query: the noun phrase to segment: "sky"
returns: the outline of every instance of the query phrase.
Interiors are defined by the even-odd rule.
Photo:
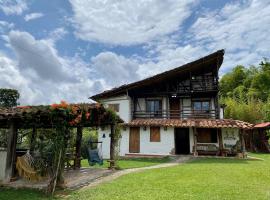
[[[62,100],[72,103],[89,102],[89,97],[102,91],[151,76],[182,65],[221,49],[225,49],[225,55],[223,64],[220,70],[220,76],[229,71],[236,65],[258,65],[263,58],[270,58],[270,0],[240,0],[236,1],[204,0],[107,0],[56,0],[52,1],[44,0],[0,0],[0,88],[13,88],[18,90],[21,96],[19,101],[21,105],[32,105],[58,103]]]

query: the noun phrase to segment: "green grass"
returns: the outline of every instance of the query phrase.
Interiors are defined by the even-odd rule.
[[[0,200],[46,200],[50,199],[42,193],[41,193],[37,191],[25,189],[19,189],[17,190],[4,188],[0,187]]]
[[[117,164],[120,169],[124,169],[135,168],[151,166],[168,162],[170,161],[170,158],[168,157],[165,157],[161,158],[128,158],[120,159]],[[109,164],[106,159],[105,161],[104,159],[104,164],[100,166],[98,164],[92,167],[103,168],[108,168]],[[85,159],[81,161],[82,167],[90,167],[87,159]]]
[[[263,161],[255,160],[222,159],[210,158],[202,158],[177,166],[168,168],[147,170],[147,171],[125,175],[110,183],[106,183],[91,189],[87,188],[70,193],[69,197],[64,199],[73,199],[84,200],[91,199],[95,200],[108,199],[127,199],[131,200],[148,199],[179,199],[183,200],[187,199],[214,200],[212,199],[223,200],[235,199],[240,200],[270,200],[270,154],[253,154],[251,155],[264,159]],[[11,191],[5,191],[0,193],[0,199],[28,199],[31,197],[26,191]],[[33,199],[44,199],[38,193],[34,193]]]

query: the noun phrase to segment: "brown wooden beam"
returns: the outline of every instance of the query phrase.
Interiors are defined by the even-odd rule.
[[[5,178],[5,182],[10,182],[11,178],[15,175],[15,171],[16,153],[16,149],[18,130],[16,124],[14,120],[11,120],[9,124],[9,131],[7,147],[7,156],[6,161]]]
[[[81,167],[81,147],[82,139],[83,127],[79,126],[80,127],[77,127],[76,145],[76,153],[74,163],[74,168],[78,168],[77,169]]]
[[[193,154],[194,156],[198,156],[197,147],[197,128],[195,127],[193,127],[193,131],[194,143],[194,150]]]
[[[113,124],[111,126],[110,142],[110,164],[109,168],[111,169],[115,169],[116,167],[115,158],[116,154],[115,150],[116,152],[116,143],[115,130],[116,126],[117,125]]]
[[[219,146],[220,155],[223,156],[224,156],[223,153],[223,142],[221,129],[217,129],[218,136]]]
[[[37,133],[37,131],[36,127],[33,127],[31,136],[30,145],[30,153],[33,153],[34,152],[35,144],[36,137]]]

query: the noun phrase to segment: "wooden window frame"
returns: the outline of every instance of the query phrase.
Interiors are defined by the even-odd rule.
[[[120,104],[118,103],[114,103],[112,104],[108,104],[108,108],[111,110],[116,111],[114,112],[119,112],[120,108]]]
[[[160,127],[156,126],[154,127],[150,127],[150,142],[160,142],[161,140]],[[155,131],[159,130],[158,131],[158,132]]]
[[[204,144],[214,144],[218,143],[218,131],[215,129],[201,128],[197,128],[197,143]],[[210,140],[208,141],[200,141],[200,139],[199,134],[203,134],[204,133],[200,132],[202,130],[209,130],[210,132],[209,131],[210,135]],[[213,137],[212,133],[213,135],[215,132],[216,136],[214,137]]]

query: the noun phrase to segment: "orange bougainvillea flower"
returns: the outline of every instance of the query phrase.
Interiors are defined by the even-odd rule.
[[[18,106],[15,108],[26,109],[31,108],[31,106]]]
[[[90,113],[88,111],[86,114],[86,119],[89,119],[90,117]]]
[[[63,101],[61,101],[60,104],[55,104],[55,103],[51,105],[51,108],[55,109],[60,108],[62,108],[67,109],[69,105],[67,102]]]

